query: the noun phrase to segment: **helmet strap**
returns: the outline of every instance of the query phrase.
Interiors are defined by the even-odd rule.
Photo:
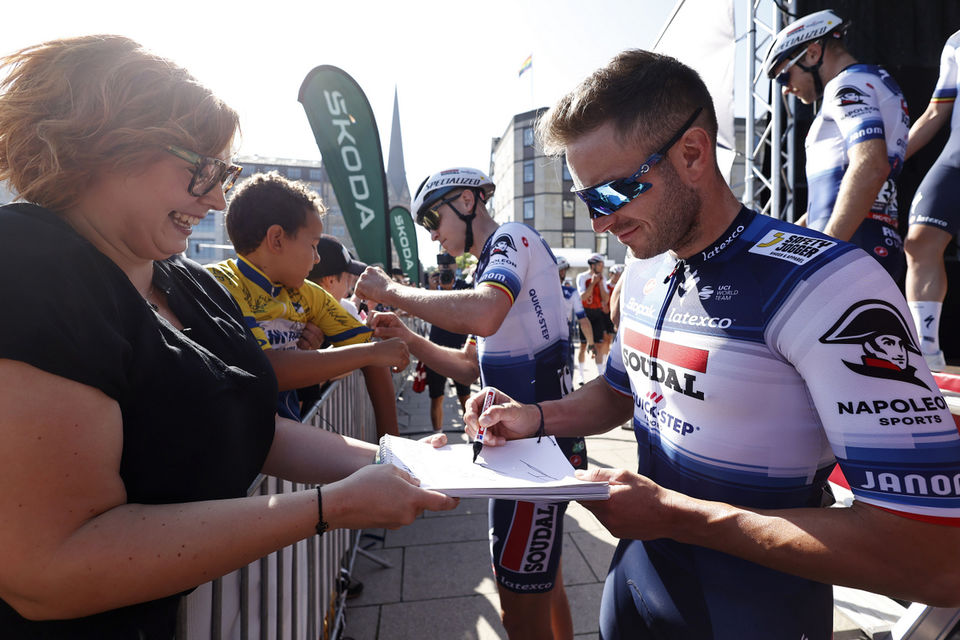
[[[474,201],[469,214],[463,214],[451,203],[447,203],[454,212],[466,225],[464,253],[468,253],[473,244],[474,239],[473,234],[472,223],[476,215],[476,207],[480,196],[475,189],[470,189],[474,195]]]
[[[820,41],[821,52],[817,62],[810,66],[806,66],[799,62],[797,62],[797,67],[813,76],[814,85],[816,96],[816,100],[819,101],[823,95],[824,86],[819,72],[822,65],[825,47],[823,41]]]

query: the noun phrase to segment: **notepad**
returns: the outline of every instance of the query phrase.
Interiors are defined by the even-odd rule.
[[[472,460],[472,445],[458,444],[435,448],[431,444],[384,434],[380,441],[379,462],[392,464],[407,471],[419,479],[422,487],[438,491],[453,497],[475,497],[498,498],[539,502],[552,502],[574,500],[601,500],[609,498],[608,482],[587,482],[575,477],[573,468],[552,436],[514,440],[497,447],[484,447],[475,464]]]

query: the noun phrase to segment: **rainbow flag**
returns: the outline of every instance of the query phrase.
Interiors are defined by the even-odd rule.
[[[525,71],[529,70],[532,66],[532,54],[525,59],[519,70],[518,77],[522,76]]]

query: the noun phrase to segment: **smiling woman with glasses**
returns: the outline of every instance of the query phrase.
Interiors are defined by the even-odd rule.
[[[217,158],[204,156],[176,145],[167,145],[166,150],[172,154],[194,165],[193,175],[187,189],[190,194],[199,197],[204,196],[219,184],[225,193],[235,184],[242,171],[242,167],[235,165],[230,165]]]
[[[452,508],[455,500],[419,488],[391,465],[372,465],[377,447],[277,417],[277,380],[234,299],[202,267],[182,257],[194,225],[225,205],[224,195],[242,170],[226,161],[239,124],[237,114],[179,67],[124,37],[105,35],[51,41],[0,57],[0,180],[10,184],[20,201],[0,209],[0,300],[16,301],[17,312],[7,314],[0,337],[0,458],[4,497],[0,504],[0,634],[7,639],[173,639],[181,593],[294,542],[330,528],[396,527],[410,522],[426,508]],[[260,472],[321,487],[279,496],[247,497],[247,489]]]

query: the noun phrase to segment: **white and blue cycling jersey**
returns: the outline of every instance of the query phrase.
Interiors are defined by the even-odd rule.
[[[941,53],[940,70],[937,83],[931,99],[932,102],[955,103],[960,85],[960,30],[949,37]],[[951,134],[937,163],[946,162],[954,166],[960,166],[960,110],[954,108],[951,115]]]
[[[890,170],[866,216],[849,240],[872,255],[896,281],[901,277],[904,269],[903,242],[898,230],[898,213],[896,179],[902,169],[909,128],[909,117],[905,100],[896,82],[884,69],[873,65],[855,64],[845,68],[824,87],[823,104],[806,137],[806,172],[808,187],[807,227],[821,232],[826,228],[837,200],[842,180],[849,166],[849,152],[853,146],[874,139],[884,140]]]
[[[960,211],[956,205],[960,196],[960,109],[954,108],[960,85],[960,30],[948,39],[942,51],[939,77],[930,102],[948,105],[952,110],[950,122],[951,126],[950,134],[940,154],[917,189],[911,207],[909,223],[935,227],[955,235],[960,227]]]
[[[498,228],[486,242],[479,257],[475,278],[476,287],[495,287],[510,298],[511,307],[498,330],[491,336],[478,338],[478,353],[482,385],[496,387],[521,402],[530,403],[561,398],[570,386],[568,366],[569,331],[556,261],[549,247],[534,229],[519,223],[507,223]],[[499,587],[517,593],[546,593],[554,588],[563,546],[563,520],[567,503],[534,503],[491,499],[489,514],[492,564]],[[583,438],[557,438],[557,444],[575,468],[586,468],[586,450]]]
[[[820,231],[824,229],[834,208],[841,182],[849,164],[848,150],[854,145],[874,139],[885,140],[890,171],[887,181],[879,192],[868,217],[897,228],[896,179],[902,169],[909,129],[909,116],[903,95],[895,80],[881,66],[854,64],[844,69],[825,85],[822,106],[809,130],[805,142],[808,192],[807,227]]]
[[[480,255],[475,277],[476,287],[489,286],[499,289],[511,299],[511,307],[500,327],[492,336],[478,338],[478,352],[482,383],[502,390],[521,402],[527,403],[561,398],[561,379],[569,347],[568,323],[564,315],[565,305],[554,254],[536,230],[519,223],[508,223],[501,226],[487,241]]]
[[[904,300],[889,276],[869,257],[849,243],[742,209],[726,233],[701,253],[680,262],[668,255],[626,266],[620,327],[603,376],[614,389],[634,399],[634,429],[638,445],[638,472],[668,488],[698,498],[757,508],[819,507],[824,501],[828,475],[838,461],[857,500],[909,517],[960,526],[960,433],[919,351]],[[621,630],[655,621],[672,630],[661,637],[830,638],[831,587],[791,576],[715,551],[667,540],[621,542],[608,580],[611,608],[602,615],[603,638],[640,637]],[[632,608],[631,588],[643,597],[647,623]]]

